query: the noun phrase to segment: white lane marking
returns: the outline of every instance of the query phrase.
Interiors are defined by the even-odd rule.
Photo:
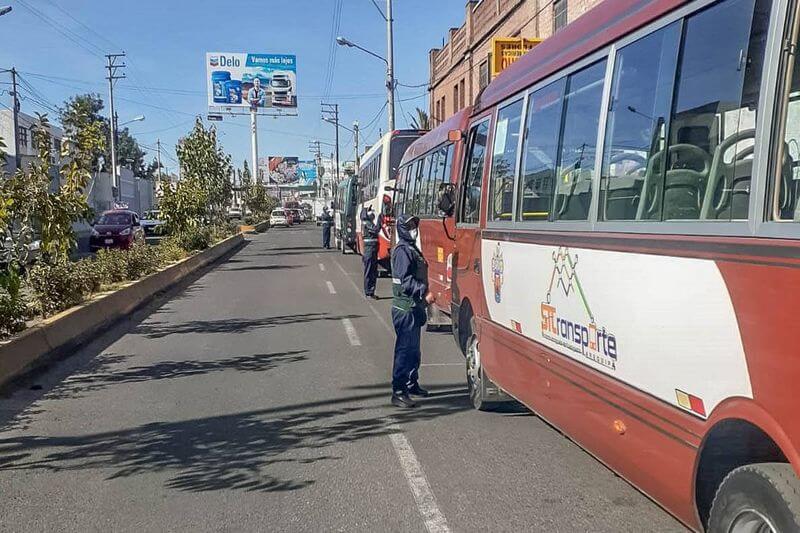
[[[392,424],[389,428],[395,431],[389,437],[396,452],[412,493],[417,504],[418,510],[429,533],[449,533],[450,529],[444,516],[437,504],[433,493],[415,453],[409,441],[396,424]]]
[[[337,294],[337,293],[334,286],[331,281],[326,281],[327,286],[330,293],[331,294]]]
[[[319,263],[319,268],[323,273],[325,270],[325,265],[323,263]]]
[[[462,366],[465,364],[463,363],[423,363],[419,366],[423,367],[440,366]]]
[[[367,302],[369,306],[373,313],[379,321],[389,332],[393,332],[394,330],[387,322],[384,318],[379,311],[371,302]],[[357,292],[361,293],[362,289],[355,283],[346,270],[339,262],[339,261],[334,258],[333,260],[334,262]]]
[[[359,337],[351,320],[347,318],[343,318],[341,321],[349,340],[350,344],[353,346],[361,346],[361,342]]]

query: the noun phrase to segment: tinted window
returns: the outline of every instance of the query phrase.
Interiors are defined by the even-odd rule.
[[[101,215],[96,224],[103,225],[127,225],[131,224],[132,219],[131,214],[127,213],[106,213]]]
[[[461,215],[458,220],[463,223],[478,223],[480,216],[481,191],[488,130],[488,121],[485,121],[471,128],[469,139],[469,155],[467,160],[466,179],[464,184]]]
[[[656,198],[663,197],[662,215],[663,220],[678,219],[734,219],[747,218],[754,138],[755,114],[769,11],[768,2],[761,2],[754,16],[755,0],[726,0],[686,19],[669,136],[669,147],[666,155],[657,158],[653,165],[664,174],[660,185],[645,192]],[[658,208],[658,201],[647,203]]]
[[[407,148],[419,137],[413,136],[406,136],[404,137],[395,137],[390,142],[390,163],[388,180],[394,179],[403,156]]]
[[[430,213],[435,216],[438,216],[438,195],[441,184],[446,181],[449,182],[451,165],[450,156],[453,144],[441,147],[438,151],[438,156],[437,169],[435,173],[435,180],[433,183]]]
[[[563,96],[566,85],[566,79],[562,79],[532,93],[529,98],[524,149],[524,171],[522,176],[521,199],[519,203],[521,220],[548,220],[550,216],[556,172],[556,163],[558,155],[558,141],[563,105]]]
[[[514,185],[517,169],[520,128],[522,119],[523,100],[519,100],[499,110],[495,129],[490,182],[491,186],[490,205],[490,215],[493,220],[512,220]]]
[[[587,220],[592,192],[592,178],[594,173],[596,146],[606,64],[604,60],[569,76],[567,81],[559,156],[554,207],[553,211],[555,220]]]
[[[652,173],[653,168],[647,164],[659,152],[664,149],[667,123],[669,117],[680,34],[680,23],[674,23],[619,50],[615,58],[610,107],[607,121],[602,174],[604,178],[601,218],[608,220],[629,220],[645,218],[640,214],[648,211],[643,204],[639,213],[643,187],[648,171]]]

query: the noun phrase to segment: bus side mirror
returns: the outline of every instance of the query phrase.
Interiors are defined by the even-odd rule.
[[[437,206],[444,217],[452,217],[455,207],[455,189],[453,185],[449,183],[444,183],[440,185]]]

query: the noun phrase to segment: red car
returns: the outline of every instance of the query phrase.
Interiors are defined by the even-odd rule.
[[[90,238],[90,249],[95,252],[101,248],[116,248],[129,249],[136,241],[144,241],[145,237],[144,232],[141,226],[138,214],[132,211],[124,210],[112,210],[104,212],[94,223]]]

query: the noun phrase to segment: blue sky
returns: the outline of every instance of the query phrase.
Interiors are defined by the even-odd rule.
[[[59,105],[70,95],[81,92],[98,92],[107,100],[103,53],[126,51],[128,79],[117,82],[115,100],[121,122],[143,113],[147,120],[130,125],[132,133],[145,145],[154,146],[158,137],[173,156],[176,140],[190,129],[195,115],[206,115],[205,51],[292,53],[297,55],[299,118],[259,118],[259,155],[307,156],[309,140],[333,141],[333,126],[320,121],[320,101],[324,92],[336,0],[239,0],[235,2],[195,0],[0,0],[0,4],[13,6],[13,12],[0,18],[3,45],[0,49],[0,68],[16,67],[44,104]],[[428,78],[428,49],[441,45],[449,27],[463,23],[465,0],[394,0],[396,79],[406,85],[424,84]],[[341,123],[348,126],[358,119],[367,143],[376,141],[379,128],[386,129],[386,114],[373,121],[385,102],[385,64],[353,48],[336,47],[336,65],[327,101],[340,103]],[[343,0],[338,34],[384,56],[386,51],[385,24],[370,0]],[[249,117],[226,118],[219,126],[222,144],[239,167],[250,152]],[[427,108],[426,87],[398,88],[402,101],[396,110],[398,127],[405,127],[407,115],[417,107]],[[23,89],[23,112],[42,112],[41,106]],[[9,105],[8,75],[0,75],[0,104]],[[352,159],[352,135],[342,130],[342,154]],[[32,13],[30,7],[51,20],[68,38]],[[176,163],[164,157],[164,164],[173,168]],[[383,7],[386,0],[376,0]]]

